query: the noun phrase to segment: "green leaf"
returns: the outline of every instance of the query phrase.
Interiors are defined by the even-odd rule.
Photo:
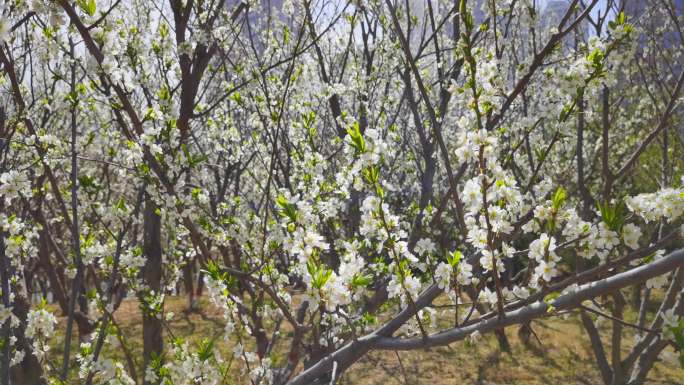
[[[161,38],[165,38],[167,37],[169,32],[169,28],[167,24],[165,23],[161,23],[159,27],[159,31],[158,31]]]
[[[94,0],[88,0],[86,7],[86,13],[90,16],[94,16],[96,11],[96,1]]]
[[[365,275],[356,274],[352,279],[351,285],[354,287],[365,287],[369,285],[372,281],[373,276],[369,274]]]
[[[332,270],[330,269],[321,269],[317,278],[317,283],[318,288],[322,288],[327,282],[332,275]]]
[[[587,60],[592,63],[592,65],[595,69],[600,70],[602,69],[603,65],[603,61],[605,56],[603,50],[602,52],[599,48],[595,48],[587,57]]]
[[[377,317],[367,312],[365,313],[364,313],[361,319],[362,320],[362,324],[367,325],[373,325],[377,323],[378,321]]]
[[[601,215],[603,221],[608,227],[611,230],[619,233],[623,226],[626,219],[627,214],[627,210],[624,202],[621,201],[616,204],[612,205],[608,202],[601,203],[597,201],[597,207]]]
[[[217,281],[223,281],[227,278],[227,274],[220,271],[220,267],[219,266],[215,261],[211,260],[209,260],[206,264],[206,268],[202,270],[202,271],[214,280]]]
[[[199,196],[201,192],[201,189],[198,187],[196,187],[192,189],[191,194],[193,198],[194,199],[198,199]]]
[[[376,165],[372,166],[370,166],[364,169],[363,172],[364,179],[371,185],[375,185],[378,182],[379,178],[379,167]]]
[[[190,167],[193,168],[197,165],[207,160],[208,158],[209,157],[205,154],[201,154],[199,155],[191,155],[188,162]]]
[[[447,256],[448,263],[454,268],[455,268],[459,265],[460,261],[462,258],[462,253],[457,250],[452,253],[448,255]]]
[[[115,209],[116,208],[124,212],[128,211],[127,210],[127,208],[123,196],[119,198],[119,199],[115,205]]]
[[[283,28],[283,42],[286,44],[288,44],[290,39],[290,31],[287,25],[286,24]]]
[[[102,187],[97,184],[95,178],[87,175],[82,175],[78,177],[78,183],[79,187],[83,189],[86,193],[91,194],[98,192]]]
[[[552,292],[545,296],[543,300],[546,305],[548,306],[547,313],[552,313],[556,310],[554,306],[553,307],[553,302],[560,296],[560,292]]]
[[[214,345],[214,339],[203,338],[200,342],[198,348],[198,358],[202,361],[206,361],[213,357],[214,353],[213,349]]]
[[[684,320],[680,320],[678,326],[670,327],[670,331],[671,331],[674,337],[674,341],[676,346],[676,349],[679,353],[679,362],[681,367],[684,368]]]
[[[566,192],[563,187],[559,186],[554,195],[552,201],[552,206],[555,211],[557,211],[561,208],[565,201],[567,195]]]
[[[309,259],[307,262],[307,270],[311,277],[314,277],[316,272],[317,268],[313,260]]]
[[[314,111],[310,111],[310,112],[302,114],[302,121],[304,125],[304,127],[309,128],[314,124],[316,118],[316,114]]]
[[[348,135],[350,139],[349,143],[355,150],[355,155],[359,155],[364,153],[366,151],[366,147],[365,142],[361,133],[360,128],[358,122],[354,122],[354,124],[346,129]]]
[[[560,296],[560,293],[558,292],[551,292],[544,297],[543,301],[548,304],[552,303],[552,302]]]
[[[243,98],[242,100],[241,95],[239,92],[235,91],[230,97],[231,101],[232,100],[239,105],[242,105],[243,103]]]
[[[77,4],[84,12],[90,16],[94,16],[96,11],[96,1],[94,0],[77,0]]]
[[[281,209],[279,213],[282,217],[285,217],[289,219],[291,223],[296,222],[297,218],[297,210],[296,205],[288,202],[284,195],[280,194],[276,197],[276,203]]]
[[[166,101],[171,99],[170,92],[170,91],[167,86],[162,86],[158,92],[157,93],[158,98],[162,101]]]

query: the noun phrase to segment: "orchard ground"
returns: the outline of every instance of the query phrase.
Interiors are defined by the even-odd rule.
[[[502,385],[600,384],[601,380],[588,338],[582,327],[577,312],[561,317],[556,316],[534,321],[532,326],[537,338],[533,335],[527,345],[519,339],[517,326],[505,328],[513,349],[509,354],[501,352],[493,334],[484,335],[476,344],[458,342],[448,346],[406,352],[374,351],[364,357],[338,379],[337,384],[357,385],[449,385],[453,384]],[[217,346],[226,362],[231,361],[232,351],[237,341],[224,341],[221,336],[223,328],[221,313],[210,304],[208,298],[200,297],[198,311],[187,312],[187,297],[166,296],[165,309],[174,314],[168,325],[175,337],[181,337],[192,346],[200,343],[203,338],[215,338]],[[142,326],[141,315],[136,299],[126,299],[115,313],[115,323],[124,334],[125,349],[120,348],[116,351],[105,351],[105,356],[118,358],[126,364],[126,350],[133,360],[139,384],[142,378],[142,345],[131,345],[131,341],[142,341]],[[684,384],[684,370],[678,364],[673,348],[669,346],[649,374],[647,384],[678,385]],[[232,360],[228,375],[235,385],[249,385],[249,380],[241,374],[242,361]],[[57,335],[53,342],[53,357],[61,357],[65,317],[58,317]],[[610,320],[605,319],[597,323],[609,355],[610,349]],[[276,348],[271,357],[278,365],[286,358],[285,345]],[[623,355],[628,353],[634,338],[624,338]],[[73,366],[70,377],[76,381],[78,368]],[[635,313],[626,313],[625,318],[628,322],[635,318]],[[75,338],[71,352],[78,352]],[[445,302],[447,298],[439,298],[437,303]],[[624,328],[630,337],[635,333]],[[168,342],[168,330],[165,336]]]

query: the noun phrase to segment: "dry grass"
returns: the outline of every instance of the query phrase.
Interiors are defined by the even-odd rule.
[[[462,342],[449,346],[436,348],[427,351],[403,352],[397,354],[393,352],[373,352],[346,375],[346,384],[397,384],[424,385],[479,384],[483,385],[536,384],[601,384],[598,371],[594,364],[592,351],[587,338],[583,335],[579,320],[574,317],[567,320],[549,319],[534,323],[533,327],[542,344],[529,348],[525,347],[518,338],[515,327],[507,328],[506,333],[512,344],[512,353],[501,353],[495,338],[488,334],[474,347]],[[673,362],[659,362],[649,374],[649,384],[684,384],[684,371]]]
[[[532,324],[541,344],[533,338],[533,346],[525,347],[518,337],[516,327],[507,328],[506,332],[512,344],[512,353],[501,353],[493,335],[485,335],[475,347],[462,342],[443,347],[399,353],[384,351],[372,352],[358,362],[339,379],[338,384],[369,385],[441,385],[464,384],[499,385],[526,384],[601,384],[600,378],[588,340],[577,317],[571,316],[565,320],[557,317],[536,321]],[[220,336],[223,328],[220,314],[210,306],[205,298],[200,299],[201,312],[185,312],[186,299],[177,297],[167,297],[165,308],[175,314],[170,326],[175,336],[184,338],[191,344],[198,342],[202,339]],[[140,312],[134,299],[123,302],[115,315],[115,322],[123,332],[127,341],[142,341],[142,325]],[[664,355],[672,358],[658,362],[649,375],[649,384],[684,384],[684,370],[678,366],[671,347]],[[137,366],[138,376],[142,373],[142,345],[126,345]],[[234,342],[218,339],[218,343],[224,357],[229,357]],[[62,336],[58,334],[52,354],[52,358],[60,357]],[[233,370],[236,384],[247,383],[240,375],[240,364],[233,364]],[[105,351],[106,356],[124,359],[124,351],[120,348],[113,351]],[[609,336],[610,324],[604,321],[600,326],[602,336]],[[625,338],[623,355],[627,353],[633,338]],[[72,377],[76,383],[76,367]],[[283,358],[275,356],[276,361]]]

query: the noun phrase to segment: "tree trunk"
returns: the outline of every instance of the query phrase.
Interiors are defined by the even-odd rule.
[[[145,202],[144,233],[144,251],[146,258],[143,275],[144,275],[144,280],[148,287],[158,295],[161,289],[162,265],[161,228],[160,216],[155,212],[157,207],[148,195]],[[161,357],[163,349],[162,322],[161,324],[161,314],[152,314],[146,311],[143,314],[143,356],[144,368],[147,368],[149,364],[154,358]],[[144,384],[150,384],[147,380]]]
[[[43,377],[43,371],[41,366],[36,357],[33,353],[30,342],[26,338],[24,332],[24,328],[19,327],[12,330],[16,339],[16,349],[25,352],[24,358],[19,364],[12,367],[10,371],[11,380],[11,384],[34,385],[47,385],[47,381]],[[13,306],[13,312],[15,316],[22,320],[26,320],[30,306],[28,301],[24,295],[16,295]]]
[[[183,273],[184,289],[188,300],[187,309],[190,312],[197,310],[198,306],[197,301],[195,296],[194,279],[194,274],[195,256],[183,267]]]

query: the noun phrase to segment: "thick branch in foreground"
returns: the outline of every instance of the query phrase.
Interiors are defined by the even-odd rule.
[[[476,331],[483,333],[489,332],[499,328],[528,321],[548,314],[551,306],[557,311],[562,310],[569,310],[577,307],[585,300],[597,297],[675,270],[679,267],[684,266],[684,249],[680,249],[650,264],[641,266],[607,278],[579,286],[575,289],[561,295],[549,304],[542,301],[538,301],[526,307],[507,313],[501,318],[492,318],[460,328],[456,328],[434,334],[425,339],[420,338],[402,339],[387,337],[379,339],[374,345],[375,349],[405,350],[444,345],[463,339]]]
[[[504,313],[502,318],[490,318],[462,327],[454,328],[431,335],[425,338],[400,339],[390,336],[412,316],[412,308],[406,308],[381,328],[372,333],[350,342],[301,373],[289,382],[290,385],[300,385],[316,383],[330,373],[335,363],[339,370],[345,370],[371,350],[408,350],[445,345],[464,339],[476,331],[483,334],[504,327],[525,322],[549,314],[550,305],[557,311],[576,308],[585,300],[618,290],[669,272],[684,265],[684,249],[679,249],[656,261],[607,278],[579,286],[575,289],[559,296],[549,304],[541,300],[519,309]],[[415,302],[417,310],[427,306],[440,295],[441,291],[434,283],[419,296]]]

